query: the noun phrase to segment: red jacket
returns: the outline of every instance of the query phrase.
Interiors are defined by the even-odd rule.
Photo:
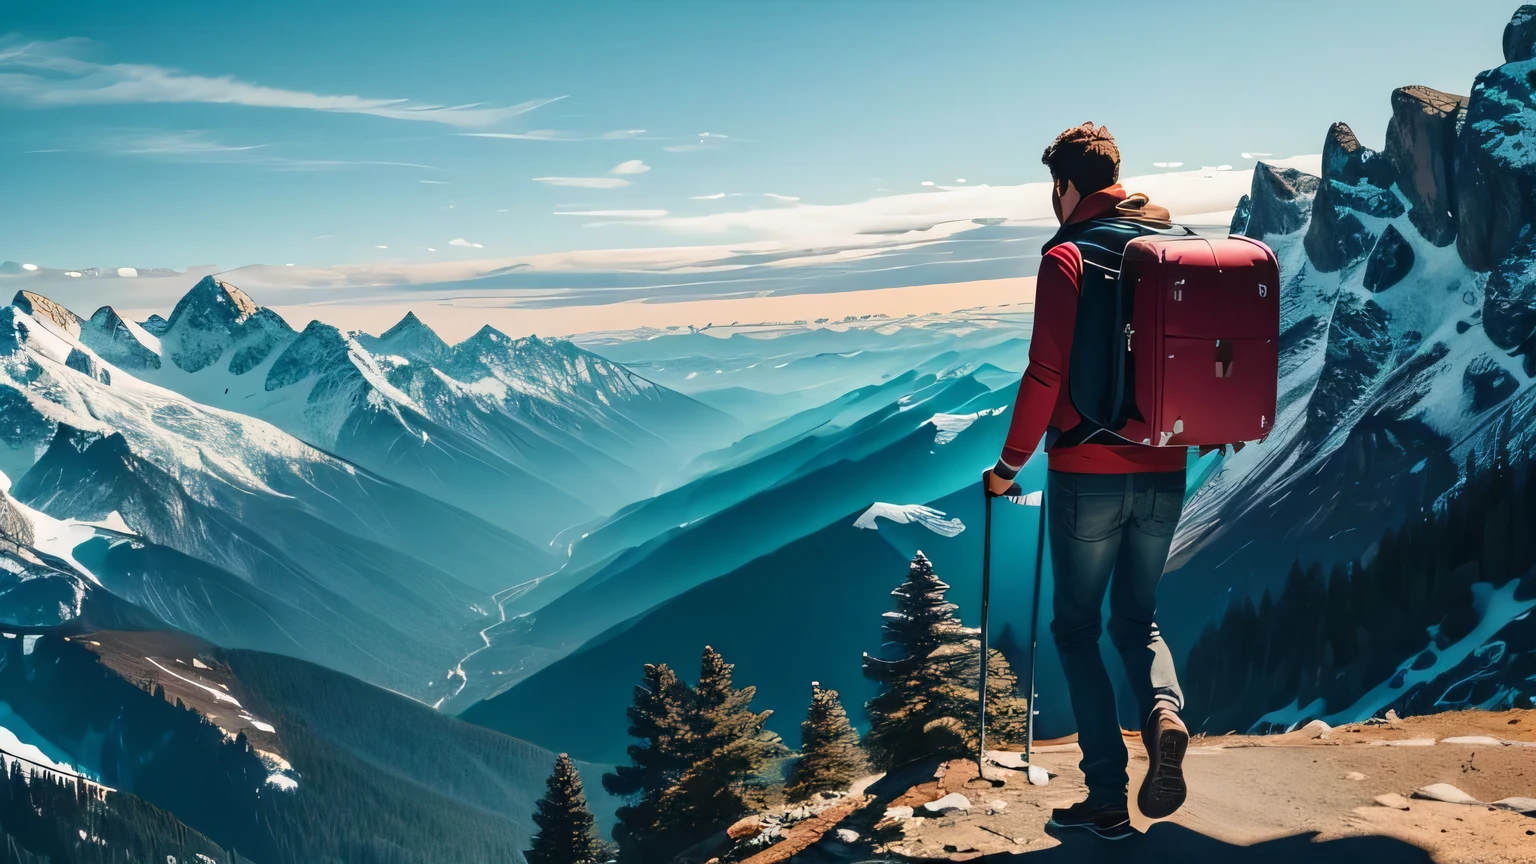
[[[1049,426],[1061,432],[1073,428],[1081,421],[1066,388],[1082,271],[1082,257],[1075,244],[1069,242],[1054,246],[1042,259],[1037,280],[1029,363],[1021,382],[997,473],[1009,477],[1027,461]],[[1059,472],[1087,474],[1115,474],[1177,471],[1186,468],[1187,448],[1137,445],[1082,444],[1058,450],[1048,450],[1049,468]],[[1166,211],[1146,205],[1144,196],[1131,197],[1118,184],[1086,196],[1065,221],[1072,224],[1107,215],[1119,209],[1161,213],[1166,219]]]

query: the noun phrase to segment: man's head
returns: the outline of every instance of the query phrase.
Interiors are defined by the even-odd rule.
[[[1059,221],[1065,222],[1082,198],[1118,183],[1120,155],[1113,138],[1105,126],[1096,127],[1090,121],[1062,132],[1044,151],[1041,162],[1049,168],[1053,182],[1052,204]]]

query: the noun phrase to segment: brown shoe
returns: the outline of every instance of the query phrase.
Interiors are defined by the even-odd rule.
[[[1143,815],[1152,819],[1161,819],[1173,814],[1185,801],[1187,789],[1182,770],[1182,762],[1190,740],[1187,728],[1172,708],[1160,705],[1149,716],[1142,733],[1149,760],[1149,768],[1138,793],[1138,807]]]

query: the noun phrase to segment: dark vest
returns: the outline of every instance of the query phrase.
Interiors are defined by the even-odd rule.
[[[1135,443],[1114,434],[1132,420],[1144,419],[1135,403],[1134,365],[1130,356],[1135,294],[1135,280],[1122,284],[1121,273],[1125,247],[1134,238],[1154,234],[1182,236],[1194,233],[1188,229],[1164,222],[1113,215],[1063,226],[1042,248],[1043,255],[1062,243],[1075,243],[1083,262],[1068,374],[1068,394],[1081,420],[1079,426],[1051,435],[1047,449],[1058,449],[1084,443],[1107,444]]]

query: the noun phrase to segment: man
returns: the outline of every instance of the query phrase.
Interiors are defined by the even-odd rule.
[[[1134,236],[1141,226],[1168,228],[1168,211],[1118,186],[1119,152],[1107,129],[1088,123],[1066,130],[1043,152],[1053,180],[1052,206],[1063,227],[1044,253],[1036,285],[1035,317],[1029,358],[1000,460],[984,479],[989,495],[1003,495],[1044,434],[1049,465],[1046,504],[1055,587],[1052,630],[1066,676],[1083,756],[1080,764],[1089,790],[1087,800],[1053,812],[1052,827],[1086,829],[1112,840],[1129,836],[1127,754],[1121,735],[1112,683],[1099,648],[1102,602],[1108,589],[1111,609],[1108,629],[1134,689],[1151,763],[1138,797],[1139,809],[1153,819],[1169,815],[1183,803],[1186,791],[1181,765],[1189,734],[1178,716],[1183,702],[1171,655],[1154,622],[1155,597],[1184,501],[1186,448],[1142,446],[1099,435],[1083,436],[1067,385],[1085,256],[1072,240],[1092,220],[1110,219]],[[1106,249],[1097,243],[1091,255],[1101,263]]]

